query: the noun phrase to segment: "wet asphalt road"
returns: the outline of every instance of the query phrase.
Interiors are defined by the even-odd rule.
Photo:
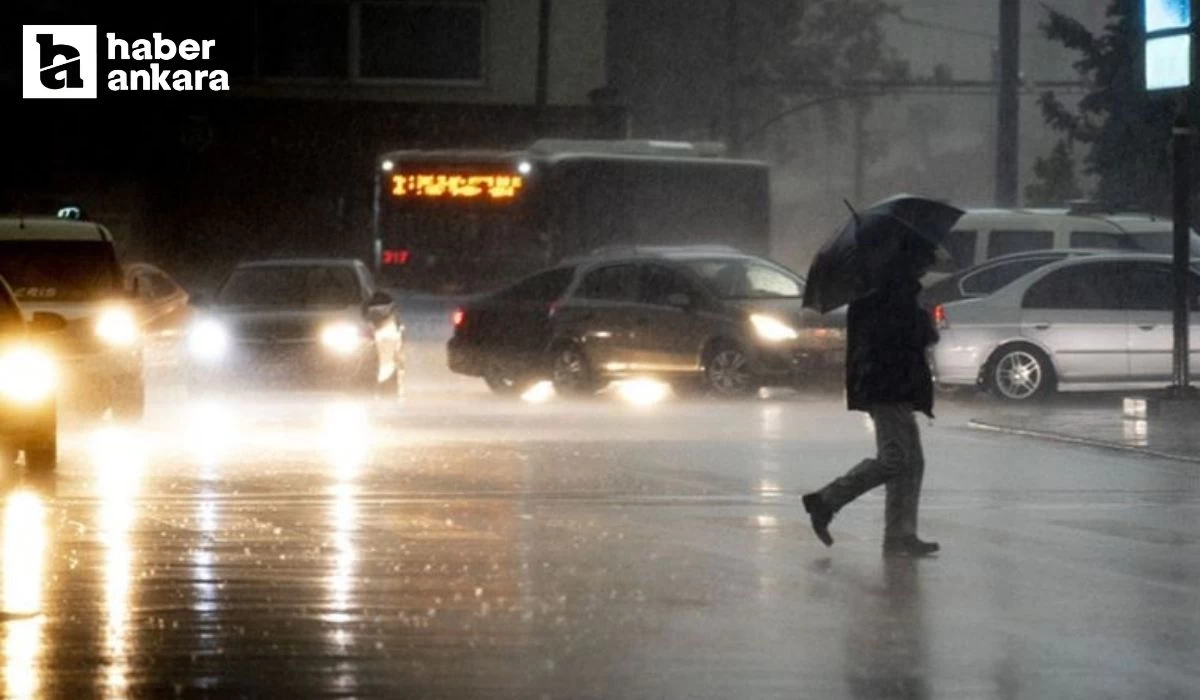
[[[2,686],[7,697],[160,697],[731,698],[999,698],[1196,697],[1200,685],[1200,486],[1195,466],[974,432],[964,427],[972,406],[944,405],[937,425],[926,429],[928,466],[921,530],[944,545],[941,557],[917,562],[880,557],[881,496],[869,495],[834,521],[835,548],[825,550],[812,535],[798,499],[872,450],[863,419],[841,410],[837,397],[787,395],[745,403],[632,405],[619,399],[533,405],[492,399],[479,384],[419,371],[405,404],[365,404],[319,395],[277,395],[192,404],[170,386],[156,388],[149,418],[139,427],[77,422],[65,430],[61,465],[54,475],[4,474]]]

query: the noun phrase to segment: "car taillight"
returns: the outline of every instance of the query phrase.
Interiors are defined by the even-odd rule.
[[[948,327],[947,317],[944,305],[938,304],[932,310],[932,315],[935,326],[940,329],[943,329]]]
[[[452,313],[452,324],[455,329],[461,329],[465,323],[466,317],[465,309],[459,308]]]

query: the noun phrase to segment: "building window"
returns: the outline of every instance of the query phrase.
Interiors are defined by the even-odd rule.
[[[481,2],[387,3],[363,3],[360,9],[359,77],[371,79],[453,82],[482,82],[484,78],[484,6]]]
[[[485,58],[486,4],[481,0],[404,0],[355,2],[346,0],[260,0],[253,5],[254,75],[267,78],[294,79],[438,82],[481,84],[485,79]]]
[[[348,69],[348,46],[349,6],[343,2],[284,2],[269,0],[258,4],[255,18],[257,45],[257,74],[266,77],[291,78],[346,78]]]

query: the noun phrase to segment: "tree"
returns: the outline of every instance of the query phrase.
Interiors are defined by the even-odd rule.
[[[1111,0],[1107,13],[1108,21],[1100,33],[1094,33],[1076,20],[1053,10],[1041,29],[1047,37],[1080,54],[1074,66],[1091,89],[1073,111],[1052,92],[1044,93],[1039,100],[1046,122],[1073,143],[1082,145],[1088,149],[1083,159],[1083,173],[1096,178],[1096,198],[1117,205],[1135,206],[1151,211],[1166,211],[1169,200],[1171,173],[1169,153],[1172,124],[1176,109],[1174,99],[1145,91],[1139,67],[1140,35],[1137,27],[1139,0]]]
[[[887,43],[882,24],[887,17],[896,12],[896,7],[882,0],[767,0],[743,5],[741,23],[741,45],[746,48],[739,70],[742,82],[756,88],[742,117],[743,127],[751,127],[798,103],[806,103],[818,97],[855,92],[854,81],[892,78],[905,67]],[[829,100],[820,105],[826,119],[827,132],[840,138],[844,132],[846,100]]]
[[[1077,180],[1075,170],[1075,162],[1070,144],[1064,139],[1058,142],[1049,157],[1038,158],[1034,166],[1034,172],[1039,181],[1026,186],[1025,198],[1030,206],[1059,206],[1068,201],[1081,198],[1082,192]]]

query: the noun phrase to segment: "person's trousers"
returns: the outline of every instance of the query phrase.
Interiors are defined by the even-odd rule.
[[[882,485],[886,486],[884,539],[897,539],[916,535],[919,503],[924,470],[924,460],[917,423],[911,404],[877,404],[868,411],[874,424],[877,449],[877,457],[865,459],[842,476],[831,482],[819,492],[824,502],[835,512],[868,491]]]

